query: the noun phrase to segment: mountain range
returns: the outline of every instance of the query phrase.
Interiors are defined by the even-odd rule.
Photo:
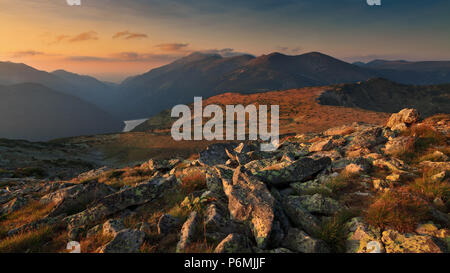
[[[376,60],[368,63],[348,63],[318,52],[313,52],[295,56],[290,56],[279,53],[273,53],[257,57],[249,55],[226,57],[215,54],[193,53],[174,62],[151,70],[143,74],[131,77],[117,85],[100,81],[90,76],[80,75],[62,70],[50,72],[41,71],[24,64],[0,62],[0,83],[4,91],[7,86],[25,83],[34,83],[39,85],[27,85],[25,90],[39,86],[38,91],[45,87],[53,92],[67,96],[65,100],[68,109],[75,108],[68,103],[70,98],[78,98],[92,108],[96,108],[94,112],[101,112],[116,124],[124,120],[146,118],[154,115],[177,104],[191,104],[194,96],[211,97],[228,92],[235,92],[247,94],[277,90],[285,90],[315,86],[326,86],[347,83],[354,83],[380,77],[404,84],[424,85],[450,83],[450,61],[417,62]],[[366,108],[373,102],[357,99],[358,103],[352,103],[361,108]],[[73,135],[98,132],[94,130],[81,130]],[[369,94],[376,100],[375,89],[379,92],[378,86]],[[331,103],[345,105],[341,98]],[[0,101],[7,94],[0,91]],[[382,97],[389,97],[389,89],[385,93]],[[9,120],[9,116],[2,116],[0,119]],[[18,105],[8,104],[12,108],[18,108]],[[444,112],[449,110],[445,108],[440,107]],[[354,91],[351,96],[356,97]]]
[[[0,86],[0,138],[21,139],[36,141],[44,141],[58,138],[75,136],[119,132],[123,127],[123,123],[97,107],[76,97],[55,91],[43,85],[34,83],[25,83],[8,86]]]

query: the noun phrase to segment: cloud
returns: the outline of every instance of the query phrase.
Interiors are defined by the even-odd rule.
[[[129,52],[121,52],[115,53],[109,55],[105,57],[89,56],[69,56],[65,59],[69,61],[82,62],[157,62],[155,61],[162,62],[170,62],[180,57],[178,55],[162,54],[147,53]]]
[[[229,48],[225,48],[221,49],[212,49],[199,51],[202,53],[211,54],[218,54],[224,57],[231,57],[243,55],[250,55],[252,54],[241,52],[237,52],[233,50],[235,49]]]
[[[127,30],[126,31],[118,32],[111,37],[114,39],[123,38],[128,40],[133,39],[148,38],[148,35],[141,33],[134,33]]]
[[[98,35],[97,32],[93,31],[87,31],[89,32],[84,32],[77,35],[73,37],[68,40],[70,42],[77,42],[93,40],[97,40],[99,39],[97,35]],[[61,37],[60,35],[59,37]],[[63,39],[65,39],[64,37]]]
[[[299,54],[304,50],[300,47],[295,47],[281,46],[277,46],[276,49],[276,51],[287,54],[291,54],[295,55]]]
[[[47,55],[43,52],[42,52],[31,50],[27,50],[29,51],[19,51],[11,53],[11,57],[14,58],[31,57],[41,55]]]
[[[159,48],[161,50],[166,51],[170,51],[172,52],[179,51],[183,50],[189,46],[189,44],[187,43],[166,43],[164,44],[160,44],[155,47]]]

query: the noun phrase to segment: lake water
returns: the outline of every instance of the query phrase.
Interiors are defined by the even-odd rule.
[[[136,120],[132,120],[124,121],[125,125],[125,129],[124,127],[123,132],[128,132],[132,130],[139,125],[148,120],[149,119],[140,119]]]

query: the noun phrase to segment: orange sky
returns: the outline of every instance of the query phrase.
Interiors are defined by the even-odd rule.
[[[76,73],[93,75],[101,79],[118,82],[129,76],[141,73],[170,62],[193,51],[221,52],[228,55],[240,52],[258,55],[277,51],[287,54],[299,54],[311,51],[319,51],[348,61],[369,60],[378,58],[393,59],[405,58],[411,60],[450,59],[450,39],[448,33],[448,16],[444,23],[438,15],[429,17],[443,10],[430,5],[414,10],[407,10],[408,6],[401,7],[405,14],[397,13],[390,7],[377,9],[368,8],[364,0],[350,6],[337,6],[336,1],[292,1],[288,0],[244,1],[231,0],[227,1],[205,0],[187,1],[175,0],[149,0],[145,1],[129,0],[83,0],[80,7],[68,6],[65,0],[0,0],[0,61],[23,62],[36,68],[49,71],[63,69]]]

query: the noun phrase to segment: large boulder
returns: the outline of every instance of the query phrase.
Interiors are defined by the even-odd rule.
[[[385,230],[382,235],[382,240],[385,246],[387,253],[443,253],[444,251],[433,241],[432,237],[428,236],[420,235],[403,235],[396,231],[392,230]]]
[[[407,147],[414,141],[414,138],[410,136],[401,136],[391,139],[385,144],[384,153],[388,155],[393,155],[401,153],[405,151],[406,151]]]
[[[265,248],[269,241],[272,229],[274,218],[274,209],[275,201],[265,184],[253,177],[244,167],[240,166],[235,170],[232,181],[223,178],[223,184],[225,193],[228,198],[228,208],[233,218],[239,221],[249,223],[258,246],[261,248]]]
[[[326,244],[321,240],[315,239],[310,236],[303,231],[296,228],[290,228],[288,233],[283,242],[282,246],[286,248],[295,252],[308,253],[329,253],[329,250]]]
[[[298,160],[286,166],[286,163],[280,163],[280,165],[274,165],[270,167],[255,173],[255,176],[262,181],[267,183],[276,187],[282,187],[291,184],[289,183],[306,181],[313,177],[313,176],[329,166],[331,163],[331,159],[327,157],[323,157],[319,159],[315,160],[309,157],[305,157]]]
[[[49,216],[52,217],[62,214],[70,215],[76,213],[85,209],[91,203],[115,192],[111,187],[110,187],[102,183],[98,183],[97,181],[92,181],[86,183],[80,184],[65,188],[59,190],[46,195],[41,198],[40,202],[45,204],[50,203],[54,203],[55,205],[54,209],[50,212]]]
[[[407,127],[407,126],[416,122],[419,120],[419,114],[416,109],[404,109],[399,112],[391,115],[391,116],[388,121],[386,126],[390,128],[394,131],[395,130],[404,131]]]
[[[116,193],[107,196],[95,203],[95,206],[89,208],[79,213],[66,218],[70,228],[77,227],[82,227],[86,225],[94,224],[107,217],[113,214],[121,211],[131,206],[141,205],[156,199],[162,195],[165,191],[173,186],[177,183],[175,176],[170,176],[168,177],[160,177],[144,183],[138,184],[137,186],[126,188]]]
[[[284,210],[286,214],[295,226],[300,228],[304,230],[309,234],[315,234],[319,228],[320,223],[319,220],[303,207],[302,202],[302,198],[298,196],[288,196],[284,198],[283,205]]]
[[[124,229],[117,233],[113,239],[103,247],[100,251],[102,253],[139,253],[144,240],[145,234],[144,232],[138,230]]]
[[[166,235],[167,234],[171,232],[175,229],[180,225],[180,219],[177,218],[168,214],[163,214],[159,219],[157,226],[158,230],[158,234]]]
[[[213,252],[217,253],[249,253],[251,252],[249,239],[244,236],[240,234],[232,233],[234,234],[230,234],[220,242]]]
[[[309,148],[310,153],[311,152],[328,151],[334,148],[335,145],[334,144],[332,140],[333,139],[327,139],[319,141],[313,143]]]
[[[125,226],[122,220],[116,219],[110,219],[103,224],[102,229],[103,234],[107,236],[116,236],[120,231],[125,229]]]
[[[297,199],[301,201],[300,202],[301,206],[311,213],[313,213],[325,215],[332,215],[342,208],[341,207],[339,203],[335,200],[331,198],[322,196],[321,194],[317,193],[318,194],[301,196]]]
[[[220,164],[225,164],[229,159],[229,157],[226,151],[226,150],[230,151],[236,148],[236,144],[230,143],[217,143],[209,146],[204,150],[199,153],[199,157],[198,161],[202,164],[212,166]]]
[[[181,230],[180,239],[177,245],[176,250],[177,253],[181,253],[185,252],[187,247],[192,243],[193,243],[198,232],[200,227],[200,218],[197,212],[193,211],[190,215],[189,217],[183,225]]]

